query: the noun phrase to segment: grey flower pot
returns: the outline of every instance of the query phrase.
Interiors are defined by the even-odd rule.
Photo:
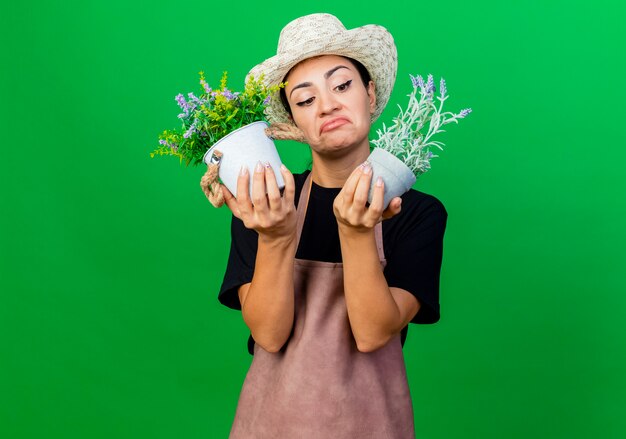
[[[269,126],[266,122],[258,121],[244,126],[228,134],[213,145],[204,155],[203,162],[209,165],[214,151],[218,150],[223,154],[219,167],[219,178],[229,191],[237,197],[237,180],[242,166],[246,166],[250,172],[249,193],[252,187],[252,176],[258,161],[269,162],[275,174],[279,189],[284,189],[284,181],[280,172],[281,161],[274,143],[263,131]]]
[[[379,176],[382,177],[384,184],[384,210],[388,207],[390,201],[395,197],[400,196],[409,190],[416,181],[416,177],[409,167],[407,166],[399,159],[392,154],[380,148],[374,148],[368,159],[372,167],[372,177],[368,200],[371,203],[376,181]]]

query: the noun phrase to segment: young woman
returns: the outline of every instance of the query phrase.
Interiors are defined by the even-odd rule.
[[[387,104],[395,79],[397,62],[396,49],[390,34],[380,26],[370,25],[348,31],[332,14],[314,14],[294,20],[282,30],[277,55],[256,66],[251,72],[256,78],[262,73],[269,84],[287,81],[281,100],[270,102],[270,122],[290,124],[312,149],[312,171],[293,175],[284,166],[280,171],[286,183],[283,194],[278,188],[273,170],[260,162],[254,170],[241,169],[237,199],[223,187],[225,202],[233,213],[231,253],[219,298],[224,305],[241,310],[244,322],[250,328],[249,350],[254,357],[243,385],[230,438],[414,438],[413,411],[402,350],[409,323],[434,323],[439,320],[439,277],[447,213],[442,203],[433,196],[414,190],[392,200],[383,211],[384,180],[377,180],[371,204],[366,203],[372,174],[368,163],[370,126]],[[253,182],[252,194],[246,194],[250,178]]]

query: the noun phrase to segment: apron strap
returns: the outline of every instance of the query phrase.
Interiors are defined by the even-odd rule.
[[[310,172],[304,183],[299,199],[297,207],[297,236],[296,247],[298,247],[302,231],[308,205],[308,200],[312,183],[311,173]]]
[[[312,172],[310,172],[307,177],[302,188],[297,207],[297,235],[296,248],[298,248],[305,219],[308,205],[308,201],[312,184]],[[378,222],[375,227],[375,237],[377,250],[379,258],[381,261],[385,260],[383,243],[382,232],[382,222]]]

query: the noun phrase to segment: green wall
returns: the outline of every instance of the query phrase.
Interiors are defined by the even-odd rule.
[[[0,6],[0,120],[2,152],[0,166],[0,438],[226,438],[251,356],[246,351],[247,330],[239,314],[216,301],[229,248],[229,210],[210,207],[198,184],[204,169],[182,167],[174,157],[149,158],[163,128],[178,128],[176,94],[199,90],[198,71],[205,70],[209,83],[217,84],[223,70],[229,70],[232,86],[239,85],[250,67],[273,54],[281,27],[297,16],[324,11],[338,15],[349,28],[375,22],[388,28],[396,38],[399,54],[398,83],[380,122],[391,119],[409,91],[409,73],[445,77],[450,94],[448,110],[473,107],[473,114],[440,137],[448,145],[414,187],[441,199],[449,213],[441,278],[441,319],[436,325],[411,325],[405,351],[419,438],[626,438],[625,220],[624,45],[625,8],[620,1],[569,2],[561,1],[335,2],[146,2],[108,1],[10,3]],[[293,172],[301,172],[309,159],[304,145],[279,142],[280,155]]]

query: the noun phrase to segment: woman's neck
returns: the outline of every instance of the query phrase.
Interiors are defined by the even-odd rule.
[[[313,160],[312,173],[313,182],[322,187],[335,188],[343,187],[344,183],[357,166],[366,161],[370,153],[368,143],[366,146],[342,156],[335,156],[331,157],[318,154],[314,151],[312,153]]]

